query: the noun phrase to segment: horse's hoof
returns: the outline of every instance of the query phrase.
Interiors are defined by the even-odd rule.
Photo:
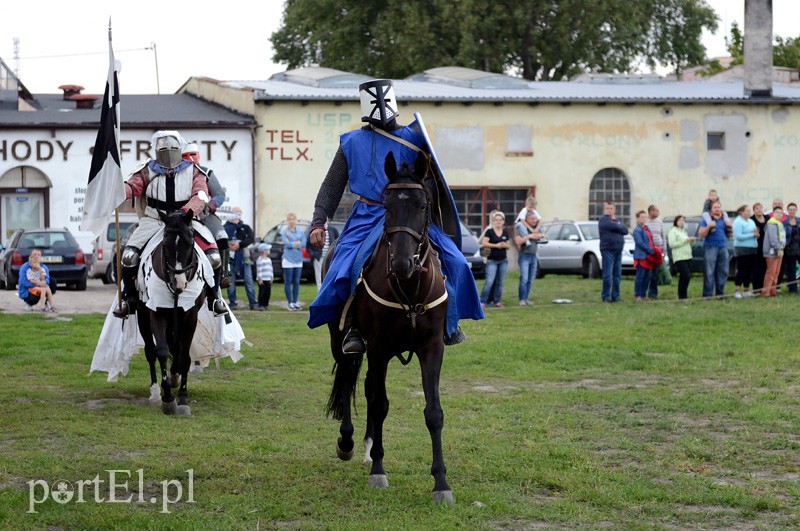
[[[170,387],[174,389],[179,388],[181,380],[181,375],[178,373],[176,373],[171,375],[170,380]]]
[[[186,416],[190,416],[191,414],[191,410],[189,406],[187,405],[178,405],[176,409],[176,413],[177,415]]]
[[[162,402],[161,408],[163,413],[167,415],[171,415],[176,413],[177,409],[176,401],[174,400],[170,402]]]
[[[154,406],[158,406],[161,402],[161,397],[160,388],[157,383],[150,386],[150,395],[149,400],[150,404]]]
[[[339,459],[344,461],[348,461],[352,459],[354,455],[354,447],[348,452],[342,450],[340,446],[341,438],[336,442],[336,452]]]
[[[368,478],[368,482],[369,486],[376,488],[388,488],[389,485],[387,476],[384,474],[371,474]]]
[[[433,503],[437,504],[454,505],[454,498],[451,490],[444,491],[433,491]]]

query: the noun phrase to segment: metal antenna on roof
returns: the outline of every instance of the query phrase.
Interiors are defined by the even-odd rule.
[[[160,94],[160,86],[158,66],[157,51],[155,42],[151,42],[151,46],[144,48],[147,50],[153,50],[154,54],[155,66],[156,75],[157,89],[157,94]]]
[[[14,59],[15,65],[15,75],[18,80],[20,76],[19,57],[19,46],[20,40],[18,37],[14,37],[13,40]]]

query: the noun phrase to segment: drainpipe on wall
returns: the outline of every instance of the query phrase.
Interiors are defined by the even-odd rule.
[[[767,98],[772,97],[772,75],[773,53],[772,33],[773,17],[772,0],[745,0],[744,47],[744,96],[752,98]]]

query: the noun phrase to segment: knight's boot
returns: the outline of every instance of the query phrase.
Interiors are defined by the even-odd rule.
[[[135,313],[138,301],[138,292],[135,285],[135,279],[138,267],[129,267],[123,266],[121,278],[123,283],[122,298],[117,308],[112,312],[115,317],[124,319]]]
[[[206,294],[208,301],[208,307],[215,317],[219,316],[228,315],[229,311],[227,305],[219,295],[219,291],[218,287],[220,282],[221,268],[214,269],[214,286],[210,286],[206,285]]]
[[[467,338],[466,334],[463,331],[459,325],[456,330],[450,335],[445,334],[444,343],[445,345],[450,346],[458,344],[464,342]]]
[[[221,264],[222,273],[218,284],[220,288],[225,289],[230,286],[230,278],[228,273],[230,256],[229,258],[228,239],[219,239],[216,240],[218,248],[220,251],[222,266]]]
[[[342,352],[347,355],[360,355],[366,353],[366,345],[358,329],[352,325],[352,308],[351,306],[345,319],[344,327],[347,331],[342,344]]]

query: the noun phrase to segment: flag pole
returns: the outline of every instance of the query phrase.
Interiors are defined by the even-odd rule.
[[[114,267],[117,290],[118,306],[121,305],[122,300],[121,277],[121,242],[119,220],[119,208],[115,208],[115,244],[116,248],[115,257],[115,263],[111,264],[113,269]],[[109,17],[108,35],[109,41],[109,49],[112,50],[112,32],[111,17]],[[121,124],[118,124],[120,128],[121,130]]]
[[[117,288],[118,306],[120,305],[122,300],[121,277],[121,260],[120,245],[121,247],[120,238],[119,213],[119,209],[115,208],[115,228],[116,244],[115,263],[111,264],[114,269]]]

